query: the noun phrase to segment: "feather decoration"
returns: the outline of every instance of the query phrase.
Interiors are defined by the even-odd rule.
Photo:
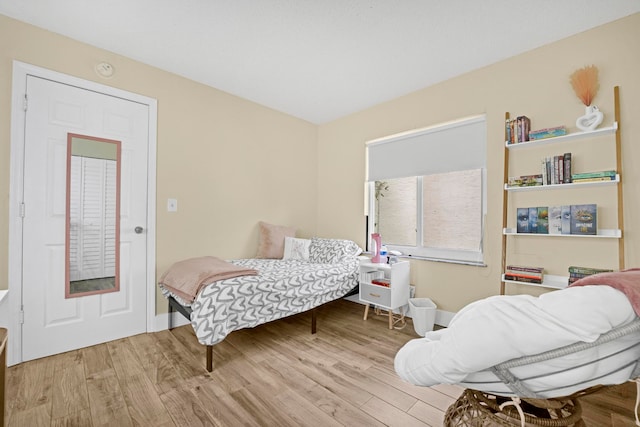
[[[571,84],[578,98],[582,101],[585,106],[590,106],[597,93],[599,88],[598,75],[598,67],[591,65],[577,70],[571,74],[570,79]]]

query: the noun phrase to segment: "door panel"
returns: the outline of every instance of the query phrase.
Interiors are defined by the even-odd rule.
[[[25,361],[140,333],[146,331],[146,235],[133,232],[136,226],[146,227],[147,199],[148,106],[127,100],[32,76],[27,76],[28,109],[26,115],[25,136],[24,193],[25,215],[23,223],[23,297],[24,315],[22,356]],[[120,241],[120,291],[65,299],[65,240],[66,218],[66,142],[68,132],[121,141],[122,147]]]

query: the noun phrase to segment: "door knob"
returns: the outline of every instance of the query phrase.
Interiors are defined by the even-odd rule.
[[[136,226],[134,229],[135,233],[138,234],[142,234],[143,230],[144,231],[143,227],[139,226]]]

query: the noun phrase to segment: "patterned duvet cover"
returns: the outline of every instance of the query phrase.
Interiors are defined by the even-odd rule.
[[[212,283],[203,288],[192,305],[191,323],[201,344],[212,345],[221,341],[232,331],[245,328],[250,328],[264,323],[309,310],[325,303],[342,297],[357,285],[357,274],[358,262],[355,258],[350,262],[330,264],[319,264],[296,260],[251,259],[229,260],[234,264],[258,270],[258,276],[243,276]]]

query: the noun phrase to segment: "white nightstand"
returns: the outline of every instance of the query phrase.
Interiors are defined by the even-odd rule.
[[[369,307],[370,304],[388,311],[389,323],[389,329],[393,328],[394,321],[393,316],[393,310],[400,308],[408,303],[410,288],[409,280],[410,272],[410,265],[409,261],[400,261],[393,264],[372,263],[370,260],[360,261],[359,294],[359,298],[361,302],[367,303],[364,314],[364,320],[367,320]],[[388,286],[381,285],[373,283],[378,279],[386,279]],[[401,318],[396,321],[404,321],[404,313],[402,313]]]

